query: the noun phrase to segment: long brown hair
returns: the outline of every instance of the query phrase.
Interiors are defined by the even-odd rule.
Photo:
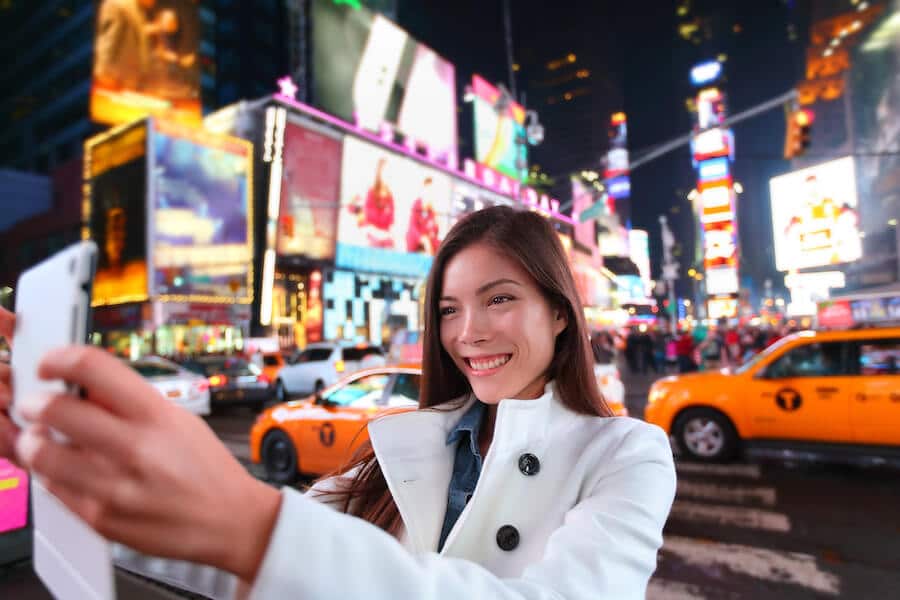
[[[547,220],[536,213],[503,206],[496,206],[472,213],[461,219],[449,232],[437,251],[427,282],[424,314],[423,359],[419,409],[454,408],[471,392],[470,384],[441,345],[439,299],[442,293],[443,276],[447,263],[463,249],[477,242],[488,244],[503,255],[517,262],[532,278],[552,307],[565,313],[567,326],[556,338],[553,358],[546,372],[547,380],[554,380],[560,401],[575,413],[597,416],[612,416],[611,412],[599,391],[593,372],[593,359],[582,307],[563,247],[556,232]],[[326,492],[341,502],[344,511],[360,517],[397,536],[402,521],[370,442],[366,441],[343,471],[357,470],[336,491]]]

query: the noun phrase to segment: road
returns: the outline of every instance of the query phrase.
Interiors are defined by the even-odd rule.
[[[832,465],[773,462],[740,462],[728,465],[706,465],[677,461],[678,490],[659,557],[659,565],[648,590],[648,600],[717,599],[900,598],[900,470],[866,469]],[[248,410],[238,409],[209,419],[212,426],[234,454],[258,476],[263,476],[258,466],[250,465],[246,437],[253,416]],[[626,404],[632,416],[642,417],[648,389],[655,376],[630,376],[623,371],[627,393]]]
[[[658,569],[649,586],[647,600],[717,599],[792,599],[832,598],[873,599],[900,598],[900,471],[772,462],[707,465],[678,461],[678,493],[665,530],[665,542],[659,554]],[[262,469],[250,463],[246,436],[255,416],[250,410],[238,408],[212,416],[208,422],[231,451],[254,475],[263,478]],[[50,598],[26,563],[0,575],[0,597],[11,591],[16,598]],[[627,406],[632,416],[641,418],[652,376],[625,376]]]

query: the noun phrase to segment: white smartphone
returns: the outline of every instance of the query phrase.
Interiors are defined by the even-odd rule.
[[[23,273],[19,279],[16,291],[16,328],[13,340],[11,362],[14,395],[10,415],[19,426],[26,425],[18,412],[36,393],[57,393],[74,390],[64,381],[42,381],[37,375],[38,364],[45,354],[53,349],[86,342],[91,329],[91,293],[97,257],[97,245],[91,241],[83,241],[72,245]],[[36,573],[57,600],[115,600],[114,570],[110,543],[97,533],[46,490],[36,475],[32,480],[33,520],[33,563]]]

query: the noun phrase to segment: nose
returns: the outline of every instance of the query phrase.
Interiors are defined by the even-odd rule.
[[[478,310],[469,309],[463,311],[458,339],[460,343],[475,345],[483,342],[488,339],[487,320],[483,312]]]

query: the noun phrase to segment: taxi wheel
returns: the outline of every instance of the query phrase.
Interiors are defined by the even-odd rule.
[[[673,428],[680,450],[690,459],[705,462],[724,462],[729,460],[735,455],[738,445],[738,439],[736,431],[728,418],[718,411],[704,408],[697,408],[688,410],[678,417]]]
[[[268,480],[281,484],[290,484],[296,481],[299,475],[298,470],[297,454],[293,443],[287,434],[279,430],[273,430],[264,437],[262,444],[262,460]]]

